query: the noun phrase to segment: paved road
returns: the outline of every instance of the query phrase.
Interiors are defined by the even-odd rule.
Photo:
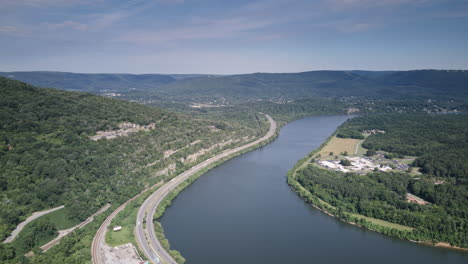
[[[65,230],[59,230],[59,235],[55,238],[47,243],[41,246],[40,248],[45,252],[55,245],[59,243],[61,239],[69,234],[75,230],[79,228],[82,228],[93,221],[96,216],[104,212],[112,205],[108,204],[107,204],[89,217],[84,221],[75,226]]]
[[[216,162],[233,154],[246,149],[266,140],[274,136],[277,126],[275,121],[270,116],[265,114],[270,124],[270,129],[263,137],[255,141],[233,149],[228,149],[214,157],[208,159],[198,164],[181,174],[172,179],[147,198],[140,208],[138,212],[136,223],[136,241],[146,257],[153,263],[161,263],[176,264],[176,262],[162,246],[157,237],[154,229],[153,218],[157,207],[167,194],[188,178],[198,172],[202,169]]]
[[[9,243],[13,241],[16,237],[22,230],[27,224],[36,219],[42,216],[60,209],[64,208],[64,205],[47,210],[38,212],[35,212],[29,217],[24,221],[19,224],[18,225],[12,233],[4,242],[5,243]]]
[[[106,248],[105,240],[106,232],[114,217],[127,206],[127,204],[137,198],[148,190],[156,187],[162,184],[162,181],[151,187],[144,190],[130,199],[125,202],[125,203],[121,205],[109,215],[101,225],[93,239],[92,248],[91,247],[92,255],[92,260],[93,264],[106,264],[105,252]]]

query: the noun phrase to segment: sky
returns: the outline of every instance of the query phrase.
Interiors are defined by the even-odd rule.
[[[0,0],[0,71],[62,71],[92,73],[191,73],[232,74],[258,72],[297,72],[318,70],[393,70],[430,69],[468,69],[468,0],[218,0]]]

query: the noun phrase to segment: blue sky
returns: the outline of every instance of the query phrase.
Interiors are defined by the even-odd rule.
[[[335,70],[363,69],[368,70],[450,69],[468,69],[468,0],[462,0],[226,0],[0,0],[0,71],[18,71],[43,70],[100,73],[115,72],[138,73],[204,73],[227,74],[258,72],[295,72],[326,69]]]

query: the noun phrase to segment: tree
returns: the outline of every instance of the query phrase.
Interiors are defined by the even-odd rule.
[[[13,259],[15,256],[15,251],[11,244],[0,244],[0,260],[3,261]]]
[[[369,157],[372,156],[376,155],[376,151],[373,149],[368,149],[365,155]]]
[[[340,162],[341,165],[346,166],[350,166],[351,164],[351,162],[347,159],[342,159]]]

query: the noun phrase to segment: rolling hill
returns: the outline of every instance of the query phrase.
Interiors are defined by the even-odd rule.
[[[143,74],[139,75],[129,74],[90,74],[78,73],[37,71],[39,72],[0,72],[0,76],[6,77],[18,80],[40,87],[44,87],[55,88],[64,90],[90,92],[98,94],[103,94],[111,92],[115,92],[128,91],[133,89],[142,90],[153,89],[164,84],[173,82],[177,79],[191,77],[193,75],[184,75],[173,77],[169,75],[155,74]]]
[[[256,121],[260,127],[244,127],[237,124],[199,119],[135,103],[107,98],[87,93],[72,92],[46,88],[39,88],[11,79],[0,77],[0,193],[2,197],[0,204],[0,237],[2,241],[14,228],[20,222],[33,212],[63,205],[68,218],[81,222],[108,202],[117,206],[142,190],[162,180],[168,180],[173,174],[187,169],[195,162],[222,149],[242,144],[245,137],[251,140],[264,133],[261,121]],[[100,131],[116,131],[129,124],[143,126],[153,124],[153,128],[110,139],[91,140],[90,136],[96,135]],[[23,238],[30,242],[23,250],[29,250],[38,246],[33,238]],[[31,234],[41,237],[41,229]],[[3,243],[0,247],[0,253],[5,251]],[[6,257],[0,254],[0,263]],[[16,263],[7,259],[5,263]],[[25,251],[19,251],[19,258]]]
[[[355,96],[379,99],[385,98],[400,99],[443,99],[468,98],[468,71],[419,70],[421,71],[388,72],[342,71],[317,71],[298,73],[258,73],[241,75],[221,76],[206,76],[181,80],[163,85],[156,90],[150,90],[149,94],[178,97],[206,99],[223,97],[233,99],[245,100],[249,99],[286,98],[295,99],[309,97],[344,97]]]
[[[269,100],[294,99],[316,97],[363,97],[375,99],[420,100],[434,99],[439,100],[468,100],[468,71],[424,70],[409,71],[314,71],[298,73],[258,73],[235,75],[171,75],[149,74],[138,75],[126,74],[83,74],[56,72],[4,72],[0,75],[20,80],[39,86],[50,87],[67,90],[88,91],[98,94],[121,93],[122,98],[132,100],[152,100],[170,102],[203,102],[222,103],[229,102],[234,103],[259,100]]]

